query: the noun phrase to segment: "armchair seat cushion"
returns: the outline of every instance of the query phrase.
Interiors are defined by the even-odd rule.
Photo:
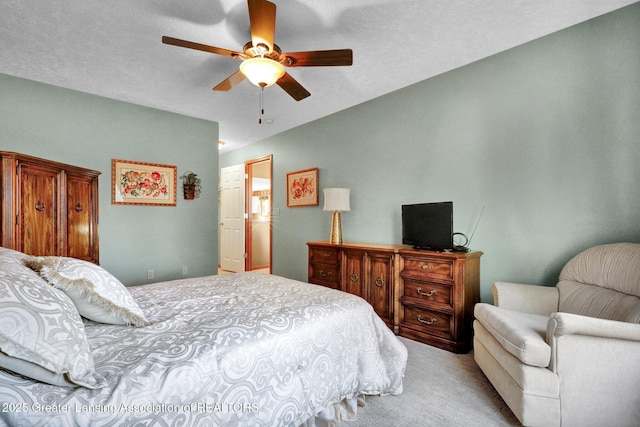
[[[507,351],[527,365],[539,367],[549,367],[551,355],[551,348],[545,340],[549,316],[518,312],[479,302],[475,307],[475,317]]]

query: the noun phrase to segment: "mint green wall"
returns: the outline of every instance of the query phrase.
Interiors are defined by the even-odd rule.
[[[329,238],[330,214],[322,211],[322,196],[319,207],[286,208],[285,185],[286,172],[319,166],[320,187],[344,186],[351,189],[351,212],[342,214],[344,240],[397,244],[401,239],[400,204],[407,203],[453,200],[455,231],[467,232],[471,220],[484,205],[485,209],[471,247],[484,252],[481,270],[481,299],[491,301],[491,282],[502,280],[554,285],[562,265],[580,250],[596,244],[620,241],[640,241],[640,3],[617,11],[412,86],[221,156],[220,166],[228,166],[273,153],[274,188],[273,247],[273,273],[306,281],[307,269],[306,241]]]
[[[100,232],[100,264],[127,285],[140,284],[182,277],[182,266],[187,264],[190,276],[215,274],[217,270],[218,249],[217,240],[217,214],[218,124],[56,87],[0,74],[0,150],[19,152],[101,171],[99,182]],[[111,158],[177,165],[178,176],[188,170],[195,171],[202,180],[203,188],[201,198],[186,202],[179,191],[176,207],[121,206],[111,204]],[[155,269],[155,280],[147,280],[147,269]]]

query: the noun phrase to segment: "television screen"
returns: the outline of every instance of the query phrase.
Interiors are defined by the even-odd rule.
[[[414,248],[437,250],[445,250],[453,249],[453,202],[439,202],[437,203],[429,203],[402,205],[402,243],[416,247]]]

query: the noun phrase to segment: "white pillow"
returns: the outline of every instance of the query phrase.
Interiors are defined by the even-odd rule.
[[[37,272],[53,286],[63,291],[73,302],[82,316],[88,319],[107,324],[145,326],[149,324],[142,311],[124,285],[108,272],[102,268],[92,263],[73,258],[61,257],[26,257],[25,264]]]
[[[62,292],[50,286],[35,273],[22,264],[21,256],[16,255],[15,251],[7,252],[4,248],[0,252],[0,367],[39,381],[55,385],[76,386],[80,385],[90,388],[99,388],[106,384],[104,378],[94,372],[94,364],[81,318],[70,299]]]
[[[3,247],[0,247],[0,261],[9,261],[13,259],[22,260],[26,256],[24,253],[14,250]]]

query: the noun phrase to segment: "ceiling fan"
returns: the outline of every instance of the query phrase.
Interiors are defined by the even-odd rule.
[[[162,43],[208,52],[244,61],[240,65],[239,70],[213,88],[218,91],[228,91],[248,78],[254,84],[262,88],[276,84],[286,91],[293,98],[298,101],[310,96],[309,92],[289,74],[285,71],[284,67],[314,66],[351,66],[353,61],[352,49],[324,50],[282,53],[281,49],[274,42],[276,14],[276,5],[266,0],[248,0],[251,40],[244,45],[242,52],[211,46],[166,36],[162,37]]]

